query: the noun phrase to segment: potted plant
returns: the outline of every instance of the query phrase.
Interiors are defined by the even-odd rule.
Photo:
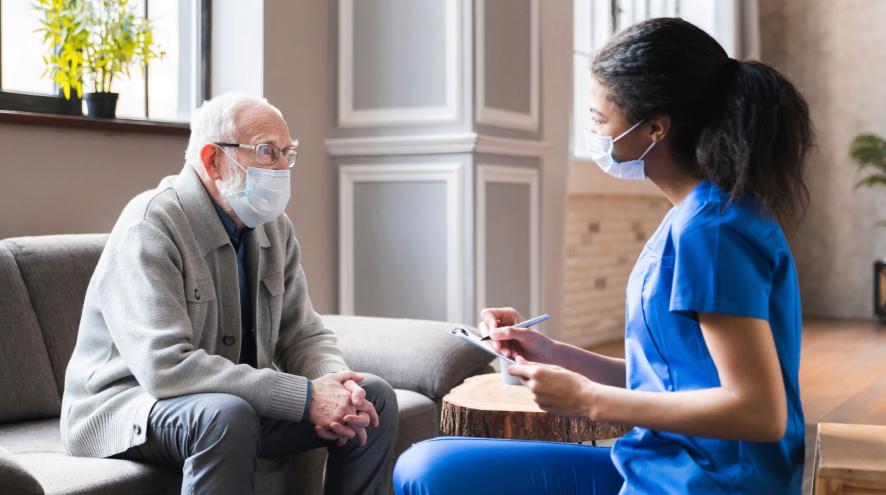
[[[136,15],[134,8],[127,0],[38,0],[38,8],[43,11],[44,19],[41,29],[44,33],[44,38],[50,45],[50,55],[47,59],[47,65],[55,80],[62,89],[69,88],[65,93],[66,98],[70,98],[70,88],[76,88],[79,96],[85,83],[93,91],[84,94],[89,117],[115,118],[118,94],[111,91],[115,78],[129,76],[132,66],[137,65],[144,69],[150,61],[163,56],[154,42],[152,28],[148,19]]]
[[[857,162],[860,169],[871,168],[876,172],[862,179],[856,184],[855,188],[881,186],[886,188],[886,140],[873,134],[863,134],[856,137],[850,147],[850,154]],[[886,260],[879,260],[874,262],[873,270],[874,306],[875,314],[886,324]],[[875,225],[886,228],[886,220],[881,220]]]
[[[87,42],[88,34],[85,25],[84,13],[80,0],[38,0],[37,7],[43,14],[38,31],[44,33],[44,42],[49,45],[49,55],[42,57],[47,69],[43,73],[44,77],[48,74],[66,100],[70,102],[69,112],[82,115],[81,99],[82,95],[83,65],[83,52]]]

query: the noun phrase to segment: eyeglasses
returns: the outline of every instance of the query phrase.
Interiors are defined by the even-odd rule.
[[[274,145],[269,143],[262,143],[253,145],[249,144],[219,142],[213,143],[218,146],[223,147],[229,147],[254,150],[255,160],[259,165],[273,166],[282,155],[285,159],[289,169],[293,168],[296,162],[298,155],[298,141],[296,140],[294,145],[281,149]]]

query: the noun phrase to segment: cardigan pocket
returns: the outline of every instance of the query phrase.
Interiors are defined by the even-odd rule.
[[[268,339],[268,347],[272,360],[274,354],[273,350],[278,337],[281,318],[284,287],[283,275],[278,273],[267,276],[263,279],[262,283],[267,293],[266,306],[267,313],[265,322],[268,325],[266,334]]]
[[[186,302],[188,316],[191,323],[193,335],[192,343],[196,346],[200,342],[204,329],[207,324],[207,316],[209,312],[210,304],[208,303],[215,301],[215,291],[210,276],[204,277],[188,277],[184,279],[185,298]]]

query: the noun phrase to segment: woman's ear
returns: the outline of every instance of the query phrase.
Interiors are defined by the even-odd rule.
[[[219,170],[216,164],[216,159],[218,148],[215,144],[207,143],[200,148],[200,156],[201,162],[208,178],[213,181],[218,180],[220,176]]]
[[[648,118],[649,128],[649,137],[656,143],[665,139],[671,127],[671,117],[665,114],[659,114]]]

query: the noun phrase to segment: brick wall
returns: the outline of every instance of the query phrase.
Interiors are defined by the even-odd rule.
[[[629,274],[645,243],[655,230],[670,207],[670,203],[663,198],[635,196],[588,194],[572,194],[568,200],[566,252],[564,283],[564,323],[560,335],[561,340],[582,347],[622,339],[624,335],[625,289]]]

